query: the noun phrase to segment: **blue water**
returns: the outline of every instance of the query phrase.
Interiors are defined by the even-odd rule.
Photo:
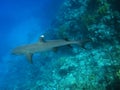
[[[0,0],[0,90],[120,90],[120,64],[119,59],[120,61],[120,17],[119,0]],[[32,44],[40,41],[40,37],[43,33],[46,40],[50,40],[63,39],[64,42],[69,42],[72,44],[61,47],[56,47],[52,49],[54,50],[49,50],[44,52],[36,53],[32,56],[32,65],[28,60],[25,55],[13,55],[12,50],[18,46],[21,46],[27,44]]]
[[[3,43],[1,43],[1,48],[3,48],[3,46],[9,44],[9,42],[14,43],[14,45],[16,41],[13,40],[13,36],[15,40],[15,38],[17,38],[17,42],[25,42],[27,37],[23,37],[24,39],[19,40],[21,37],[21,33],[26,36],[29,32],[36,31],[40,32],[38,33],[40,34],[44,32],[47,28],[45,27],[49,27],[51,20],[54,19],[55,15],[56,14],[61,2],[62,1],[53,0],[51,1],[47,0],[41,1],[43,0],[28,0],[30,1],[24,0],[20,1],[12,0],[3,0],[5,1],[0,1],[0,31],[1,29],[0,38],[2,39]],[[2,54],[4,50],[5,53],[7,49],[7,47],[5,51],[4,49],[1,54]],[[11,45],[6,46],[8,47]],[[4,40],[3,38],[4,36]]]
[[[0,84],[0,90],[13,90],[15,84],[11,84],[20,81],[20,84],[28,82],[24,80],[28,80],[26,75],[24,71],[28,70],[29,69],[29,65],[25,62],[21,60],[20,62],[14,59],[13,58],[11,55],[11,50],[16,46],[23,44],[35,42],[41,34],[45,33],[48,29],[52,20],[54,20],[57,13],[61,5],[63,0],[0,0],[0,42]],[[35,70],[39,70],[37,67],[36,69],[32,69]],[[25,89],[21,89],[19,90],[23,90]],[[28,66],[28,67],[26,66],[27,64]],[[16,71],[17,70],[19,71]]]

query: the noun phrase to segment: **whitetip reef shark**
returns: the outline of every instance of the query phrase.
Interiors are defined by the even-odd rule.
[[[41,36],[38,42],[31,44],[26,45],[17,47],[16,48],[12,50],[12,54],[17,55],[25,55],[30,63],[34,63],[32,62],[32,58],[33,54],[38,53],[44,51],[46,51],[52,49],[54,50],[59,47],[62,46],[68,45],[68,46],[72,44],[77,44],[81,46],[87,41],[89,40],[75,41],[70,41],[62,39],[58,40],[46,40],[44,39],[44,35],[41,35]]]

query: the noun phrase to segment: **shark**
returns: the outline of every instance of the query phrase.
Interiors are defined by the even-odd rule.
[[[56,48],[67,45],[70,46],[72,44],[77,44],[81,46],[86,42],[86,40],[76,41],[70,41],[65,39],[53,40],[45,40],[44,35],[41,35],[39,41],[35,42],[37,43],[30,44],[19,46],[13,49],[12,52],[13,55],[25,55],[26,56],[28,61],[31,63],[33,63],[32,56],[33,58],[33,54],[41,52],[46,51],[51,49],[56,50]]]

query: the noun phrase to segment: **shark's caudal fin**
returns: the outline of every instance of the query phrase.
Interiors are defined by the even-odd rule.
[[[29,53],[27,55],[26,53],[27,60],[30,61],[28,62],[32,64],[33,63],[32,58],[33,54]]]
[[[89,38],[85,39],[84,39],[78,42],[78,43],[80,46],[81,47],[85,49],[85,44],[89,42],[91,42],[93,41]]]

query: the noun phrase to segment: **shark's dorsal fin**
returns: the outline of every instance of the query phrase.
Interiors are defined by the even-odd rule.
[[[39,40],[40,42],[44,42],[45,44],[46,40],[44,39],[44,35],[41,35]]]
[[[33,54],[32,53],[28,53],[27,55],[26,53],[27,60],[32,64],[33,63],[32,58]]]

